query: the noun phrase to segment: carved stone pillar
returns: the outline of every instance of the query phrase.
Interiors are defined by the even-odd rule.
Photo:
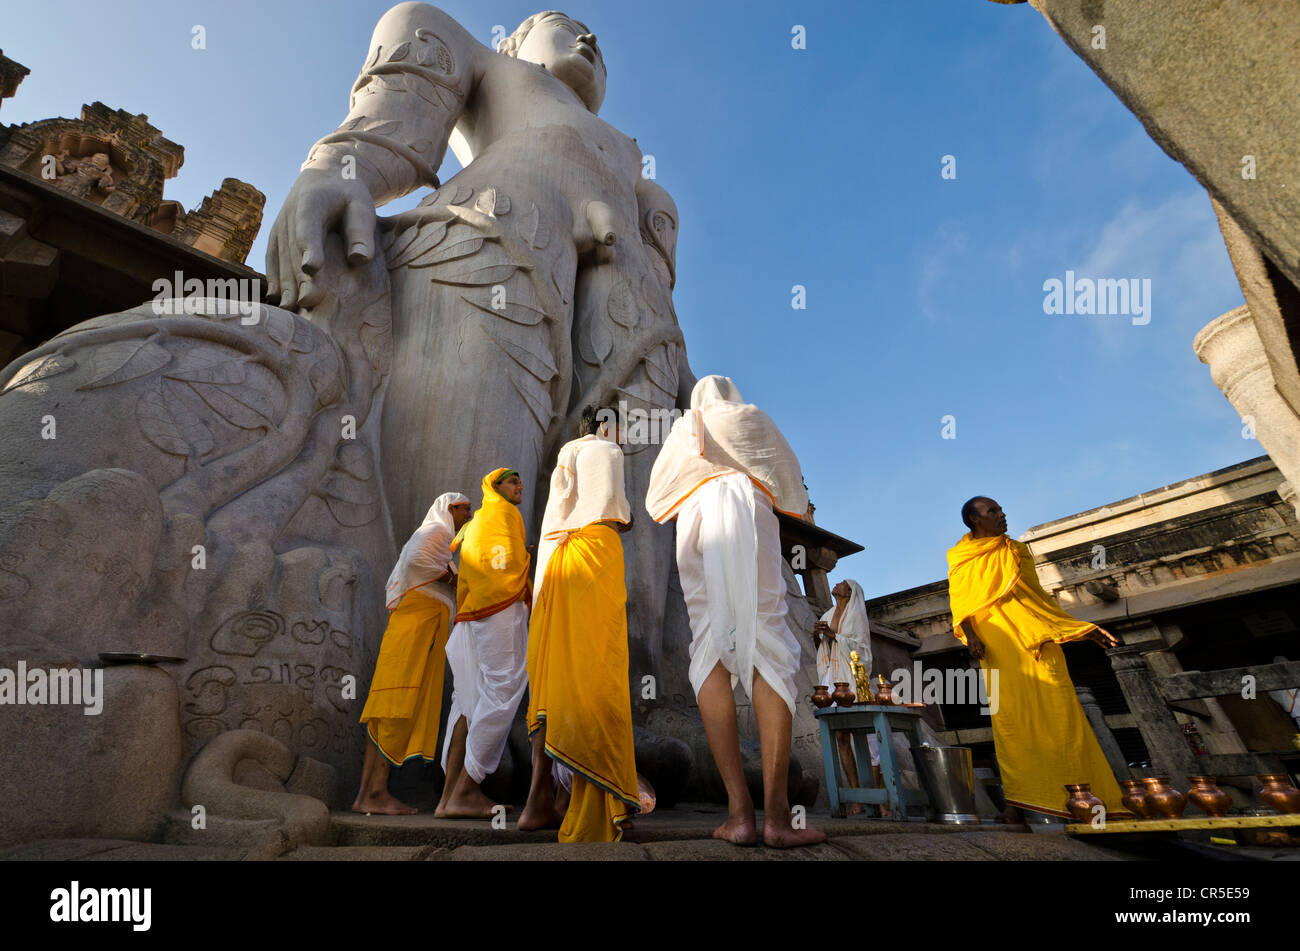
[[[1192,345],[1199,359],[1209,365],[1214,382],[1253,431],[1260,443],[1292,486],[1300,485],[1300,419],[1278,392],[1264,346],[1248,307],[1242,306],[1226,313],[1210,323],[1197,334]]]
[[[1107,651],[1112,667],[1150,755],[1154,773],[1170,776],[1173,783],[1183,789],[1187,788],[1187,775],[1197,775],[1196,758],[1186,742],[1181,726],[1157,690],[1153,673],[1140,644],[1131,644]]]
[[[1090,688],[1076,685],[1075,690],[1082,708],[1095,734],[1104,755],[1117,777],[1121,779],[1128,778],[1130,774],[1125,757],[1108,725],[1105,721],[1104,715]]]

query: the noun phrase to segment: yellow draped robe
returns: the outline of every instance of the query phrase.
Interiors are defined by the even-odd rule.
[[[406,593],[390,614],[367,700],[360,718],[370,739],[389,762],[398,766],[415,756],[434,762],[440,757],[438,744],[450,611],[440,599],[414,589]]]
[[[519,600],[531,601],[530,556],[526,548],[525,527],[518,507],[501,495],[493,484],[507,469],[498,468],[486,475],[482,482],[482,505],[451,543],[452,552],[460,550],[456,622],[481,620],[500,612]]]
[[[545,723],[545,753],[573,770],[572,797],[557,839],[561,842],[619,841],[622,823],[638,810],[639,798],[632,729],[623,549],[619,535],[607,525],[594,523],[561,536],[548,562],[531,619],[527,662],[530,694],[527,716],[530,737]]]
[[[1028,546],[1005,535],[975,539],[968,533],[948,552],[950,601],[955,635],[965,644],[962,620],[969,621],[986,648],[981,667],[998,672],[996,710],[992,715],[992,732],[1007,803],[1068,819],[1066,784],[1088,783],[1111,817],[1125,817],[1119,786],[1077,698],[1060,644],[1087,637],[1098,626],[1067,615],[1040,584]]]

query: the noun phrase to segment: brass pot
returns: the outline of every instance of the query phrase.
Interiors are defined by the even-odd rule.
[[[1194,776],[1189,778],[1191,785],[1187,793],[1187,798],[1204,812],[1213,817],[1221,817],[1226,815],[1231,805],[1232,800],[1229,795],[1217,787],[1215,777]]]
[[[1300,812],[1300,791],[1291,785],[1286,774],[1261,774],[1256,777],[1264,785],[1259,793],[1260,799],[1268,806],[1283,814],[1292,814]]]
[[[847,707],[852,705],[855,699],[855,695],[847,682],[836,682],[834,691],[831,695],[831,699],[840,707]]]
[[[1154,804],[1149,799],[1145,791],[1143,781],[1139,779],[1128,779],[1119,781],[1124,794],[1121,803],[1139,819],[1154,819],[1157,814]]]
[[[1064,786],[1069,795],[1064,808],[1077,822],[1086,823],[1091,822],[1094,816],[1093,810],[1097,806],[1104,806],[1101,800],[1091,793],[1089,784],[1068,784]]]
[[[893,688],[893,684],[880,676],[878,679],[878,687],[876,693],[876,703],[879,705],[892,705],[894,701],[892,692]]]
[[[832,698],[827,685],[816,685],[811,700],[814,707],[818,709],[824,709],[830,706],[834,702]]]
[[[1169,819],[1177,819],[1181,817],[1187,801],[1185,796],[1169,785],[1169,777],[1143,778],[1146,789],[1147,799],[1151,802],[1159,816]]]

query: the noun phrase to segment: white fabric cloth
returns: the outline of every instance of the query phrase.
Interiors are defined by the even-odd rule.
[[[677,516],[676,555],[693,637],[690,647],[689,679],[696,694],[719,661],[731,675],[733,689],[738,679],[752,698],[752,677],[759,673],[794,713],[796,673],[801,649],[788,624],[778,523],[768,503],[749,478],[736,471],[708,481],[682,502]]]
[[[809,501],[797,457],[775,424],[759,407],[743,403],[739,391],[729,378],[713,375],[700,379],[692,391],[691,409],[675,422],[654,463],[646,498],[646,510],[658,523],[671,519],[685,500],[703,484],[734,471],[750,476],[777,510],[798,517],[806,516]]]
[[[817,651],[818,683],[830,686],[840,682],[848,683],[856,692],[856,685],[852,672],[850,653],[854,651],[859,652],[859,660],[865,668],[870,679],[872,661],[870,643],[870,632],[863,589],[856,581],[846,580],[851,592],[840,618],[835,639],[823,637]],[[829,624],[833,621],[836,609],[833,605],[820,619]]]
[[[540,596],[546,566],[558,543],[560,533],[577,530],[597,521],[632,522],[631,508],[626,495],[624,472],[624,453],[617,443],[602,435],[588,435],[567,443],[560,449],[550,482],[550,489],[542,521],[535,566],[534,591]]]
[[[453,678],[453,693],[441,763],[445,773],[452,734],[460,716],[466,716],[468,723],[464,767],[476,784],[498,769],[510,729],[527,685],[526,664],[529,613],[526,603],[518,601],[503,610],[479,621],[461,621],[453,627],[446,651]]]
[[[386,584],[386,606],[390,611],[396,608],[407,592],[418,588],[444,602],[455,615],[456,609],[454,587],[436,582],[452,562],[450,544],[455,534],[454,522],[449,509],[452,504],[469,503],[469,498],[462,494],[453,492],[440,495],[429,509],[424,520],[403,547],[398,560]]]

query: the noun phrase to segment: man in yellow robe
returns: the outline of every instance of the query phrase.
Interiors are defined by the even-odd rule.
[[[451,545],[460,552],[455,624],[446,651],[453,678],[453,693],[443,760],[446,782],[435,816],[447,818],[492,818],[495,804],[479,788],[484,779],[499,767],[510,728],[526,687],[530,556],[526,546],[525,527],[518,506],[525,491],[517,471],[498,467],[482,480],[482,505]]]
[[[351,809],[357,812],[395,815],[414,814],[418,810],[397,800],[386,789],[391,767],[417,757],[427,760],[436,759],[450,614],[454,607],[455,575],[450,547],[453,538],[470,517],[470,499],[459,493],[443,493],[431,506],[424,521],[404,546],[386,586],[386,602],[390,613],[369,692],[360,720],[366,726],[368,739],[360,788]]]
[[[996,500],[977,496],[963,506],[962,519],[970,530],[948,553],[950,601],[954,632],[986,670],[998,670],[996,699],[990,696],[995,749],[1007,805],[1067,818],[1065,784],[1089,783],[1111,817],[1128,816],[1121,808],[1121,791],[1078,700],[1059,644],[1087,638],[1107,648],[1119,645],[1116,639],[1097,625],[1075,619],[1062,610],[1040,584],[1028,546],[1006,535],[1007,520]]]
[[[638,811],[639,798],[632,727],[623,550],[619,534],[631,527],[632,517],[624,486],[624,456],[614,436],[616,410],[599,411],[593,406],[584,411],[579,438],[560,448],[541,530],[536,603],[530,625],[528,655],[529,695],[528,726],[533,742],[533,775],[528,801],[519,819],[520,830],[559,826],[559,842],[619,841],[623,823]],[[554,802],[551,759],[572,770],[571,798],[562,820]]]

